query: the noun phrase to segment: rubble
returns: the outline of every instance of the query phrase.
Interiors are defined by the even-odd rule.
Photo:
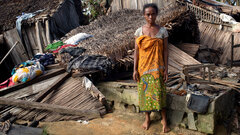
[[[60,64],[47,66],[47,73],[25,83],[22,83],[0,90],[0,113],[2,116],[9,113],[13,114],[10,118],[33,121],[56,121],[77,120],[83,123],[88,123],[89,120],[101,117],[107,113],[116,110],[120,110],[131,113],[139,113],[137,85],[131,78],[132,73],[134,45],[134,31],[145,23],[140,10],[130,10],[126,9],[100,17],[89,25],[77,27],[60,39],[64,42],[77,33],[86,33],[94,36],[81,41],[74,46],[68,48],[82,49],[81,53],[74,54],[58,51],[55,54]],[[240,93],[239,74],[240,68],[223,66],[220,64],[226,64],[230,59],[232,54],[238,60],[240,56],[236,53],[239,48],[235,50],[234,54],[230,52],[231,48],[231,34],[238,36],[239,33],[235,33],[223,30],[216,29],[213,25],[197,20],[196,13],[189,11],[184,5],[178,5],[178,8],[170,7],[161,9],[157,23],[168,28],[169,34],[169,77],[166,83],[167,91],[167,108],[169,120],[173,125],[210,134],[214,134],[217,123],[228,123],[231,113],[234,120],[234,125],[239,129],[239,102],[236,106],[234,102],[240,98],[236,96]],[[189,104],[188,95],[201,96],[207,97],[209,101],[206,106],[206,111],[200,112],[191,108]],[[92,58],[86,62],[86,58],[99,57],[109,60],[96,68],[96,63],[91,63]],[[80,57],[84,62],[83,66],[77,62],[73,70],[68,67],[68,73],[65,71],[71,62],[75,61],[79,62]],[[158,122],[161,119],[158,114],[152,113],[151,118]],[[5,33],[5,38],[14,35],[10,33],[16,33],[16,30],[12,30]],[[109,126],[109,122],[103,122],[102,125]],[[233,43],[238,43],[239,39],[235,38]],[[6,42],[13,42],[9,38]],[[30,36],[26,35],[25,40]],[[200,99],[196,99],[198,104]]]

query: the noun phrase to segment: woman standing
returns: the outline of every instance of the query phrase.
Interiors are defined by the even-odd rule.
[[[161,111],[162,118],[163,132],[165,133],[170,130],[167,125],[166,116],[166,92],[165,83],[168,78],[168,46],[167,48],[168,40],[168,35],[167,30],[163,27],[161,27],[155,23],[156,18],[158,13],[158,7],[154,3],[144,5],[143,9],[143,13],[146,20],[146,24],[136,30],[135,34],[136,40],[135,46],[134,61],[134,68],[133,79],[138,82],[139,104],[141,112],[145,112],[145,121],[142,126],[144,130],[148,130],[150,123],[150,112],[155,111]]]

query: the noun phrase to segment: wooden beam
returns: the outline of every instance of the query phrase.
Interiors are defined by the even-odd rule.
[[[18,107],[28,109],[33,109],[46,110],[48,111],[57,113],[62,114],[72,115],[81,116],[85,116],[89,118],[98,118],[100,117],[100,113],[96,110],[82,110],[70,108],[58,105],[50,104],[35,102],[27,101],[23,100],[19,100],[7,98],[0,97],[0,104],[5,105],[17,106]]]
[[[15,43],[11,48],[0,62],[0,66],[2,63],[7,57],[15,47],[15,46],[19,44],[18,40],[16,43],[15,41]]]
[[[70,77],[70,73],[65,72],[59,79],[59,81],[57,81],[50,86],[48,86],[50,87],[44,90],[40,93],[39,93],[35,99],[33,101],[37,102],[41,102],[48,94],[59,87],[66,79]]]
[[[58,69],[62,68],[61,67],[61,66],[58,62],[57,64],[53,64],[45,66],[45,70]]]
[[[82,77],[86,75],[96,73],[100,71],[98,70],[93,70],[91,71],[82,72],[80,71],[74,71],[76,72],[72,73],[72,76],[73,78]]]
[[[47,44],[51,44],[51,38],[49,26],[49,22],[48,18],[45,22],[46,29],[45,27],[46,31]]]
[[[0,92],[0,96],[3,96],[9,93],[16,91],[20,89],[28,86],[41,81],[48,79],[55,76],[63,73],[66,72],[65,69],[62,68],[57,70],[56,71],[45,74],[33,79],[33,80],[30,81],[25,83],[22,83],[9,87],[6,88],[1,90]]]
[[[234,53],[233,55],[234,51],[234,46],[233,48],[234,44],[234,35],[232,33],[232,37],[231,35],[232,39],[231,37],[232,41],[231,44],[232,42],[231,47],[231,68],[233,65],[233,57]]]
[[[3,44],[4,42],[3,34],[0,34],[0,44]]]
[[[35,24],[36,34],[37,39],[36,39],[39,51],[39,53],[43,53],[42,40],[41,42],[40,31],[39,26],[40,24],[38,23],[41,23],[37,20]]]

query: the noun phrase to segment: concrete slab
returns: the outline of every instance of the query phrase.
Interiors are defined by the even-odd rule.
[[[188,128],[192,130],[197,130],[195,123],[194,114],[192,113],[188,113]]]
[[[171,125],[175,125],[176,126],[180,124],[182,122],[183,118],[185,112],[181,111],[172,110],[168,110],[167,113],[169,115],[167,115]]]
[[[43,131],[44,130],[40,128],[26,127],[28,126],[17,125],[13,124],[8,132],[8,135],[42,135]]]

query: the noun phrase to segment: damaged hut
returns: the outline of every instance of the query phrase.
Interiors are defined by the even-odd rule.
[[[2,59],[9,50],[13,47],[16,42],[18,42],[11,52],[9,57],[1,64],[1,74],[3,74],[1,81],[5,80],[9,75],[11,70],[14,66],[23,62],[31,58],[38,53],[43,53],[46,46],[66,34],[66,33],[84,23],[84,17],[82,11],[81,2],[76,0],[41,0],[37,1],[31,0],[26,1],[20,0],[22,1],[7,0],[9,1],[2,0],[0,3],[0,17],[1,15],[0,23],[0,27],[1,51],[0,55]]]

